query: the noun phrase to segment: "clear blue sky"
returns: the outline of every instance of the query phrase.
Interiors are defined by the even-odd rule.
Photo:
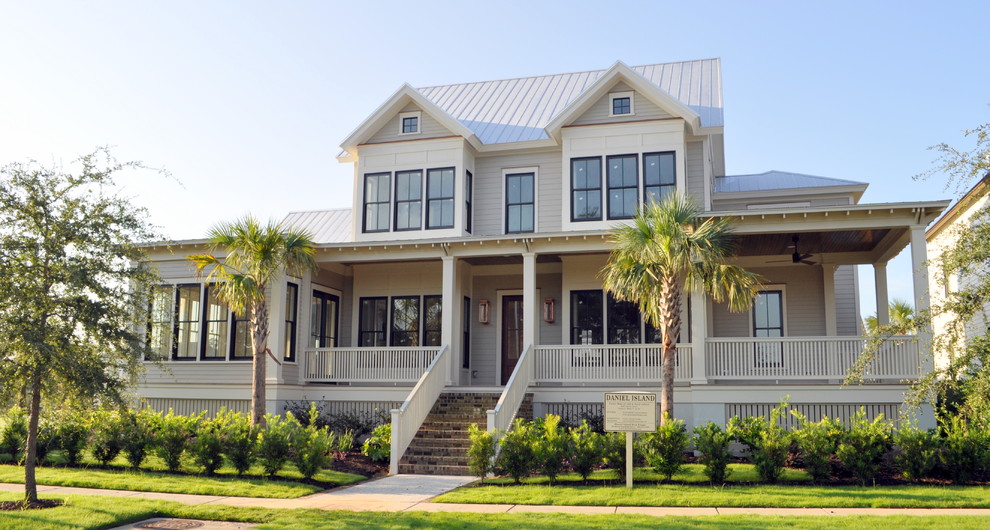
[[[577,2],[377,2],[115,1],[65,2],[0,0],[0,163],[29,159],[67,162],[99,145],[112,145],[118,157],[168,169],[179,182],[144,172],[126,176],[126,191],[147,208],[164,233],[175,239],[201,238],[210,225],[249,212],[279,218],[289,211],[350,206],[352,169],[335,161],[340,141],[404,82],[419,86],[604,68],[619,60],[631,65],[714,57],[722,58],[728,174],[741,174],[776,169],[869,182],[864,203],[953,198],[940,179],[917,183],[912,176],[930,167],[934,155],[925,148],[942,141],[965,146],[962,130],[990,121],[990,50],[985,41],[989,2]],[[911,299],[910,266],[904,254],[890,266],[891,296]],[[865,315],[873,311],[871,268],[861,270]]]

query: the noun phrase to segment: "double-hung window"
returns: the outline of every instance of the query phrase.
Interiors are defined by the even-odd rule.
[[[295,360],[296,333],[298,312],[298,285],[289,282],[286,287],[285,310],[285,320],[284,337],[285,343],[284,360],[291,362]]]
[[[217,286],[207,284],[205,288],[206,312],[204,316],[205,324],[204,340],[202,356],[203,360],[226,360],[227,352],[227,345],[229,336],[228,329],[228,309],[226,304],[219,300],[217,296]]]
[[[645,202],[661,202],[675,191],[675,155],[672,151],[663,153],[648,153],[643,155],[644,177],[644,190]]]
[[[312,295],[310,317],[311,324],[310,329],[310,346],[318,348],[332,347],[337,345],[337,336],[336,331],[337,327],[339,298],[334,295],[320,291],[314,290]]]
[[[435,295],[423,296],[423,333],[422,346],[441,346],[442,315],[442,297]]]
[[[784,337],[783,290],[765,290],[759,292],[753,304],[753,336],[759,338]],[[767,367],[783,367],[783,346],[781,342],[761,341],[754,344],[754,366],[762,368]]]
[[[470,331],[472,322],[471,317],[471,310],[472,306],[470,297],[464,297],[463,304],[462,351],[462,368],[466,369],[470,369],[470,352],[471,340]]]
[[[178,285],[177,292],[175,343],[173,349],[173,360],[190,360],[195,359],[199,351],[200,339],[200,284]]]
[[[603,298],[601,290],[571,291],[571,344],[577,345],[582,344],[603,344]]]
[[[608,198],[608,219],[626,219],[634,217],[638,204],[638,155],[624,155],[610,156],[606,158]]]
[[[465,176],[465,188],[464,192],[465,198],[465,230],[468,234],[472,232],[473,208],[473,175],[471,171],[466,171]]]
[[[412,230],[417,230],[421,228],[422,182],[422,172],[417,170],[395,172],[395,231]]]
[[[572,221],[602,220],[601,199],[601,157],[589,157],[572,159],[571,164],[572,192]]]
[[[420,327],[420,296],[398,296],[392,298],[391,335],[390,346],[418,346],[420,341],[419,331]]]
[[[152,288],[150,304],[150,316],[148,328],[148,337],[149,359],[161,360],[170,358],[172,351],[173,330],[172,326],[175,308],[174,288],[169,284],[168,286],[157,286]]]
[[[641,321],[638,306],[632,302],[618,300],[609,293],[607,304],[607,332],[608,344],[639,344],[641,335]]]
[[[388,231],[389,227],[390,192],[390,173],[377,173],[375,174],[366,174],[364,182],[364,199],[363,232],[379,232]]]
[[[248,360],[252,358],[254,353],[249,315],[242,313],[233,313],[233,323],[232,336],[233,348],[231,356],[232,360]]]
[[[427,169],[427,209],[426,213],[427,221],[426,229],[452,228],[454,224],[454,182],[455,168],[450,168]]]
[[[534,187],[534,173],[516,173],[505,175],[506,196],[505,229],[506,233],[522,233],[534,231],[535,198]]]
[[[387,345],[386,338],[388,318],[388,299],[384,297],[370,297],[359,299],[359,328],[358,345],[362,347],[378,347]]]

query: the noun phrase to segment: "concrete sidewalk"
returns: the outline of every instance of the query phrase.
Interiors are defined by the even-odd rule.
[[[40,494],[111,496],[171,501],[192,505],[216,504],[220,505],[287,509],[300,508],[331,510],[399,512],[404,511],[443,512],[507,513],[629,514],[665,516],[760,515],[799,516],[888,515],[961,515],[990,516],[990,509],[846,508],[769,508],[723,507],[561,506],[535,505],[429,503],[429,499],[473,481],[472,477],[454,476],[398,475],[371,480],[357,485],[339,488],[294,499],[271,499],[127,491],[53,486],[38,486]],[[23,485],[1,483],[0,491],[23,491]]]

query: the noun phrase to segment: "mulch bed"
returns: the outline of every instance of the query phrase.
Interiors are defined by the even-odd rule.
[[[62,505],[63,501],[59,500],[45,499],[39,499],[38,501],[30,503],[23,501],[6,501],[0,502],[0,511],[17,511],[29,509],[37,509],[54,508]]]
[[[365,455],[358,453],[348,453],[344,459],[335,459],[329,468],[334,471],[363,475],[369,478],[374,478],[386,475],[388,474],[388,462],[375,462]]]

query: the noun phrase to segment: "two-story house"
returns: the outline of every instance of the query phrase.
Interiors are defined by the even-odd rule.
[[[272,345],[282,364],[268,361],[268,408],[276,413],[286,400],[325,400],[328,410],[399,409],[393,412],[393,471],[440,395],[490,393],[489,427],[505,429],[522,404],[536,414],[599,411],[603,391],[621,389],[658,390],[660,377],[659,339],[632,304],[615,301],[602,288],[599,272],[608,260],[608,230],[629,220],[643,202],[677,192],[691,196],[708,215],[732,218],[740,240],[735,262],[762,275],[767,282],[750,312],[733,313],[698,292],[687,293],[676,368],[675,413],[692,425],[742,414],[762,414],[784,397],[810,416],[847,416],[860,407],[896,417],[909,381],[919,376],[924,338],[902,337],[887,344],[868,370],[868,384],[844,387],[841,382],[862,348],[856,265],[873,266],[878,307],[887,307],[886,263],[910,244],[917,307],[927,306],[925,228],[948,204],[941,201],[859,204],[866,183],[778,171],[749,175],[726,175],[720,61],[709,59],[632,67],[619,63],[603,70],[422,88],[402,86],[345,139],[338,160],[354,166],[353,206],[349,209],[292,213],[284,222],[310,231],[318,242],[319,271],[299,278],[287,277],[272,288]],[[187,241],[154,254],[172,296],[160,322],[171,358],[164,369],[151,365],[139,392],[155,407],[191,411],[223,405],[243,408],[251,392],[245,321],[215,300],[183,256],[200,249],[203,241]]]

